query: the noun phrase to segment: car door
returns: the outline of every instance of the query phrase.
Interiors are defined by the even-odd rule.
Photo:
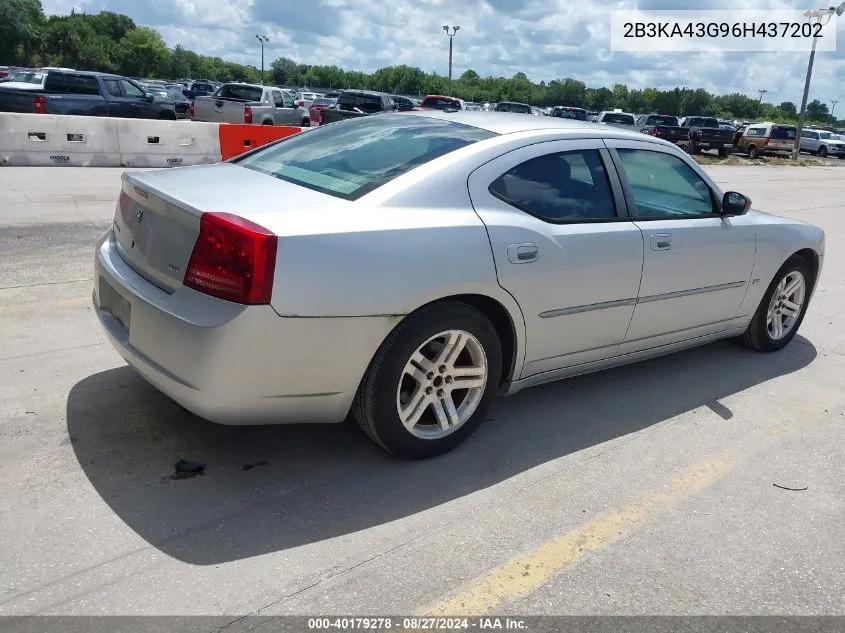
[[[718,189],[685,153],[654,143],[630,140],[607,140],[623,183],[630,215],[643,234],[644,258],[641,283],[636,308],[620,354],[632,352],[728,329],[736,319],[748,286],[755,256],[756,234],[753,222],[747,215],[725,216],[720,215],[721,201]]]
[[[131,81],[124,79],[118,79],[122,91],[121,108],[126,114],[125,116],[131,118],[149,118],[150,102],[147,101],[146,95],[142,89]]]
[[[273,98],[276,109],[276,123],[283,125],[299,125],[301,120],[293,98],[289,93],[282,91],[273,91]]]
[[[499,284],[518,301],[525,319],[527,349],[522,377],[614,356],[629,326],[639,286],[643,257],[642,233],[626,216],[622,190],[606,149],[600,139],[540,142],[508,152],[472,172],[468,182],[472,204],[488,229]]]

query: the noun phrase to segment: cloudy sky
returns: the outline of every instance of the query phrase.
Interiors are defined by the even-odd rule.
[[[671,88],[676,86],[701,87],[717,93],[740,91],[756,98],[758,89],[766,89],[765,101],[800,101],[808,55],[800,52],[762,53],[623,53],[610,50],[610,10],[615,9],[689,9],[691,3],[685,0],[620,0],[613,2],[582,0],[295,0],[65,0],[41,0],[47,13],[67,13],[72,8],[89,12],[108,10],[128,14],[139,24],[157,28],[170,46],[180,44],[199,53],[218,56],[241,63],[260,64],[260,47],[254,36],[260,32],[271,36],[265,52],[267,62],[283,55],[307,64],[331,64],[370,72],[382,66],[403,63],[446,74],[448,66],[448,39],[441,29],[444,24],[461,25],[454,42],[454,76],[470,68],[482,75],[510,76],[522,70],[534,81],[566,77],[581,79],[590,87],[609,86],[618,81],[637,87]],[[845,94],[845,15],[837,25],[838,52],[817,53],[810,96],[828,102]],[[697,0],[695,9],[804,9],[814,5],[792,0]]]

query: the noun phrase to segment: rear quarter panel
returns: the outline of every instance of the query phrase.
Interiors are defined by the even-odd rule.
[[[825,245],[825,237],[822,229],[813,225],[783,217],[771,215],[752,210],[749,214],[755,222],[757,239],[755,261],[751,277],[752,281],[740,309],[740,317],[753,315],[768,287],[777,272],[790,256],[803,249],[811,249],[819,255],[819,273],[821,275]]]

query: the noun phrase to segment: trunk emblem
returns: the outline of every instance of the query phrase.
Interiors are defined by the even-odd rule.
[[[136,211],[135,216],[135,220],[136,224],[140,224],[142,220],[143,214],[143,209],[138,208]]]

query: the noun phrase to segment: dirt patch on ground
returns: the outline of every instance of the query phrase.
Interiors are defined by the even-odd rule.
[[[808,157],[801,157],[796,160],[784,157],[779,157],[765,156],[753,159],[737,154],[724,157],[719,157],[715,155],[700,154],[693,157],[698,164],[705,165],[738,165],[761,166],[778,166],[825,167],[838,166],[820,159]],[[845,166],[845,161],[842,161],[842,166]]]

